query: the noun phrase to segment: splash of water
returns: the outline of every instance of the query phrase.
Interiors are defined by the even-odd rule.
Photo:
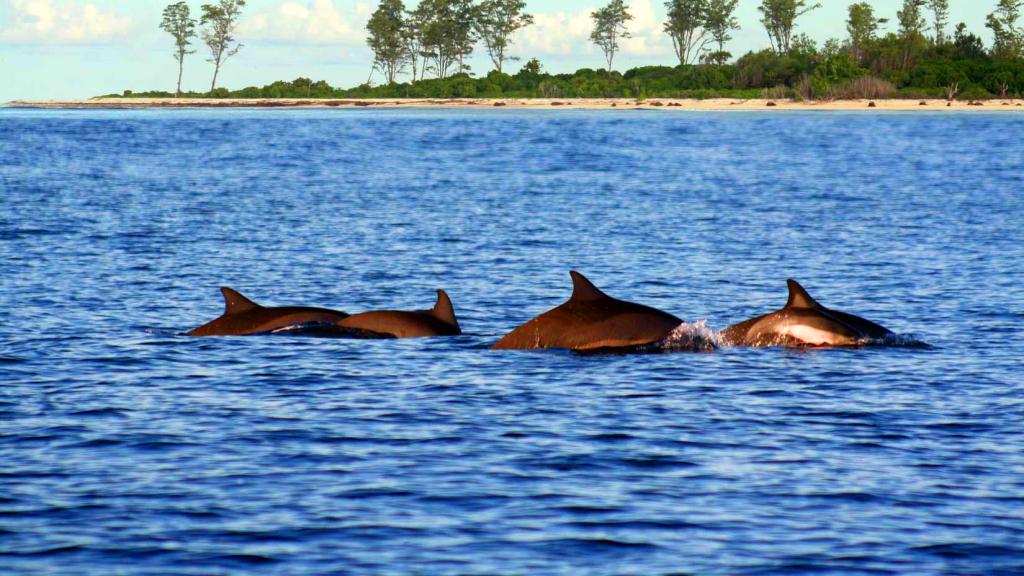
[[[707,352],[714,351],[722,345],[720,337],[715,331],[708,326],[706,319],[694,323],[685,322],[676,327],[669,335],[653,345],[658,351],[669,352]]]
[[[869,339],[863,342],[863,346],[898,348],[931,349],[934,347],[922,340],[918,335],[912,334],[897,334],[893,333],[879,339]]]

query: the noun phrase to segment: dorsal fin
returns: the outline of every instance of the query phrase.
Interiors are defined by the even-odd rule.
[[[572,270],[570,273],[573,283],[573,293],[570,300],[581,301],[593,301],[610,298],[592,283],[588,279],[578,272]]]
[[[225,310],[224,315],[229,315],[241,313],[258,308],[260,308],[260,306],[233,289],[226,287],[222,287],[221,290],[225,300]]]
[[[801,285],[792,278],[787,281],[789,291],[789,295],[786,308],[821,308],[821,305],[815,301]]]
[[[447,293],[443,290],[437,290],[437,301],[434,308],[430,311],[430,315],[439,320],[455,327],[459,327],[452,303]]]

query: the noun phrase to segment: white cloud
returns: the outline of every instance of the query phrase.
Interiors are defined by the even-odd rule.
[[[356,45],[364,43],[366,38],[365,25],[372,10],[369,4],[359,3],[346,14],[336,6],[334,0],[309,0],[305,2],[297,1],[285,1],[268,11],[258,13],[250,17],[244,17],[239,26],[239,37],[249,39],[291,44],[327,45],[331,44]]]
[[[589,38],[593,25],[590,9],[573,13],[560,12],[544,13],[534,13],[534,24],[521,30],[517,35],[513,51],[526,57],[539,56],[566,56],[576,54],[592,54],[597,50]],[[663,31],[662,17],[657,14],[651,0],[633,0],[627,4],[634,19],[626,23],[631,37],[620,41],[621,54],[636,55],[670,55],[673,51]]]
[[[8,23],[0,24],[0,43],[17,44],[87,44],[102,43],[128,35],[132,22],[128,16],[102,10],[92,3],[81,3],[69,0],[63,2],[51,0],[7,0]]]
[[[534,13],[534,23],[518,32],[512,50],[527,57],[551,55],[568,55],[589,50],[589,36],[592,26],[589,10],[570,14],[563,11],[554,13]]]
[[[664,32],[663,23],[663,18],[656,13],[651,0],[632,0],[629,4],[629,9],[634,18],[627,24],[631,37],[621,42],[622,54],[649,56],[660,56],[672,53],[670,41]]]

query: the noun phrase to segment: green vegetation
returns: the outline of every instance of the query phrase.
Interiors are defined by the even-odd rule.
[[[200,20],[201,25],[207,26],[202,33],[202,38],[209,48],[212,56],[208,61],[214,64],[214,73],[210,89],[212,94],[216,89],[217,78],[224,61],[238,53],[243,46],[233,37],[241,12],[241,8],[245,6],[245,0],[220,0],[216,5],[206,4],[202,5],[202,16]]]
[[[422,0],[409,12],[401,0],[381,0],[367,27],[367,41],[374,54],[373,69],[382,72],[387,84],[342,89],[305,78],[236,90],[216,88],[216,76],[223,61],[241,48],[232,35],[243,0],[220,0],[218,6],[203,5],[203,38],[211,48],[215,79],[210,92],[182,94],[198,98],[592,98],[625,97],[629,98],[792,97],[804,99],[841,98],[973,98],[1024,96],[1024,30],[1019,22],[1024,0],[998,0],[986,23],[996,38],[990,50],[961,23],[947,35],[948,0],[904,0],[894,16],[895,32],[879,33],[888,20],[879,16],[867,1],[849,4],[846,38],[819,46],[805,35],[796,33],[799,18],[819,5],[805,0],[760,0],[761,21],[771,41],[771,48],[747,53],[730,64],[726,46],[738,24],[734,15],[738,0],[668,0],[665,31],[672,39],[680,64],[676,66],[644,66],[621,73],[612,69],[620,39],[627,37],[630,15],[626,2],[615,0],[593,13],[594,29],[590,39],[604,51],[608,70],[582,69],[570,74],[547,74],[537,59],[531,59],[514,75],[504,72],[506,62],[517,60],[511,52],[514,33],[533,23],[522,0]],[[168,6],[162,27],[175,37],[176,58],[182,66],[192,34],[184,1]],[[478,44],[482,44],[495,69],[476,77],[466,61]],[[171,97],[171,92],[124,93],[128,97]]]
[[[186,2],[181,1],[168,5],[164,10],[160,27],[175,39],[175,49],[174,56],[179,65],[179,69],[177,82],[176,95],[180,95],[185,56],[196,52],[189,49],[191,39],[195,37],[196,20],[191,17],[189,7]]]
[[[797,18],[821,6],[820,4],[807,5],[806,0],[763,0],[758,8],[762,15],[762,22],[767,32],[773,48],[777,54],[785,54],[791,51],[792,38]]]
[[[633,17],[622,0],[611,0],[608,5],[592,13],[591,16],[594,22],[594,28],[590,36],[590,40],[601,49],[605,56],[609,72],[611,73],[614,57],[619,48],[618,39],[629,38],[630,34],[627,28],[627,24]]]
[[[512,42],[512,37],[515,32],[532,24],[534,20],[532,15],[525,13],[526,4],[524,0],[484,0],[479,6],[474,28],[478,36],[483,43],[497,72],[502,72],[504,60],[518,60],[518,58],[507,54]]]

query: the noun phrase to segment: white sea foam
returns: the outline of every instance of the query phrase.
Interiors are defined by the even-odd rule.
[[[863,342],[865,346],[889,347],[900,348],[933,348],[928,344],[915,334],[891,334],[881,339],[869,339]]]
[[[670,334],[655,344],[658,350],[669,352],[677,351],[712,351],[720,346],[718,334],[708,326],[706,319],[694,323],[685,322],[676,327]]]

